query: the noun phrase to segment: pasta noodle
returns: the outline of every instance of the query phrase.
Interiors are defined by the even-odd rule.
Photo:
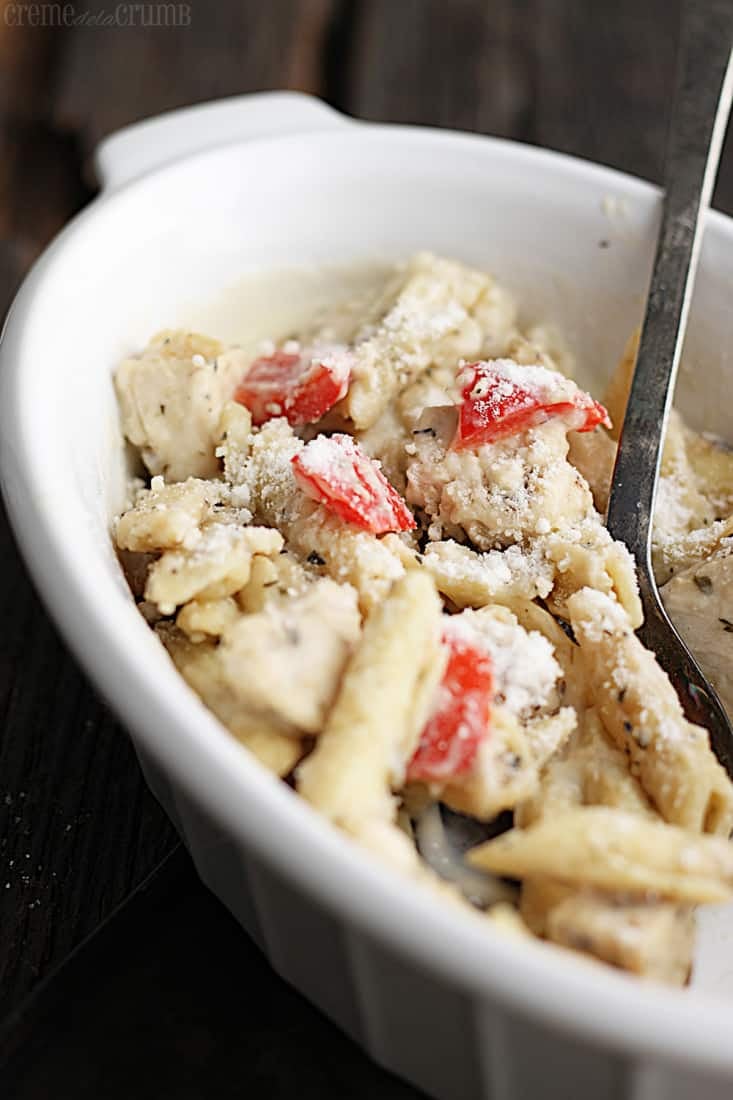
[[[391,791],[403,784],[405,766],[416,745],[416,731],[411,705],[424,677],[433,677],[436,663],[441,660],[439,645],[440,603],[429,579],[423,572],[410,572],[404,576],[366,622],[362,639],[347,668],[341,688],[313,754],[303,763],[298,776],[298,791],[334,821],[347,825],[365,820],[393,821],[396,803]]]
[[[650,820],[623,810],[585,806],[543,817],[525,829],[514,829],[472,851],[468,857],[471,864],[499,874],[519,878],[545,874],[571,884],[586,884],[608,890],[647,895],[652,892],[662,897],[685,902],[714,902],[728,898],[733,874],[733,852],[727,838],[691,835],[687,830]]]
[[[729,779],[713,755],[706,731],[685,720],[677,695],[652,654],[638,641],[622,608],[601,593],[586,588],[568,600],[572,627],[580,644],[585,672],[602,722],[614,741],[628,754],[633,771],[665,820],[696,832],[716,832],[729,837],[733,823],[733,791]]]
[[[638,341],[633,334],[602,406],[573,382],[574,358],[550,323],[520,327],[516,301],[489,274],[423,252],[385,274],[356,301],[315,313],[306,326],[249,352],[188,331],[163,331],[114,375],[123,429],[148,474],[131,482],[129,505],[114,523],[113,534],[133,596],[186,682],[250,755],[361,846],[440,902],[465,908],[498,934],[534,937],[645,978],[683,985],[692,968],[695,905],[733,897],[733,786],[711,751],[707,732],[688,722],[666,675],[633,632],[643,621],[633,559],[602,523]],[[675,414],[665,443],[653,557],[667,607],[703,661],[724,701],[733,709],[733,452],[694,432]]]

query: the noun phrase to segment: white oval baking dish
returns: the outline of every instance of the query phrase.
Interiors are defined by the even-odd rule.
[[[190,302],[208,300],[251,268],[400,257],[424,247],[488,268],[517,293],[528,317],[551,318],[563,327],[590,384],[601,385],[641,313],[659,212],[659,194],[651,186],[603,168],[506,142],[433,130],[354,123],[307,96],[279,93],[230,100],[144,122],[106,140],[96,155],[103,193],[64,231],[36,264],[13,305],[3,337],[0,403],[1,459],[5,495],[20,545],[49,609],[84,667],[131,731],[149,783],[179,828],[202,876],[265,950],[274,967],[382,1063],[442,1100],[573,1098],[657,1100],[728,1098],[733,1088],[728,996],[733,995],[733,917],[718,910],[705,919],[694,988],[681,992],[644,984],[541,944],[500,937],[472,916],[444,908],[360,851],[257,765],[190,693],[134,607],[108,537],[108,520],[120,503],[125,467],[110,376],[118,359],[163,325],[174,325]],[[733,328],[733,222],[710,216],[680,388],[682,405],[695,425],[729,436],[727,408]]]

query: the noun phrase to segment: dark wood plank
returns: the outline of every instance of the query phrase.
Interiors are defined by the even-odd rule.
[[[601,162],[656,182],[661,180],[672,93],[674,89],[682,0],[618,0],[612,5],[589,5],[583,0],[536,0],[535,89],[531,140],[545,146]],[[733,213],[733,141],[729,140],[722,159],[715,206]]]
[[[89,196],[79,174],[74,136],[57,130],[49,118],[54,66],[63,42],[63,31],[57,27],[33,27],[17,25],[17,6],[6,0],[0,0],[0,240],[13,249],[21,271]],[[7,299],[0,299],[0,310],[4,311]],[[15,14],[12,20],[4,18],[11,9]]]
[[[73,28],[59,68],[56,100],[53,115],[58,126],[79,133],[87,149],[93,148],[100,138],[121,126],[157,112],[221,96],[284,87],[322,93],[322,48],[334,7],[333,0],[242,0],[238,2],[191,3],[191,25],[170,27],[101,28],[84,26]],[[110,8],[103,0],[94,0],[86,5],[92,11]]]
[[[146,790],[129,741],[87,683],[50,624],[31,587],[4,517],[0,514],[0,614],[3,624],[0,646],[0,1017],[97,926],[173,847],[176,839],[163,813]],[[192,5],[192,27],[19,27],[0,19],[0,316],[27,266],[48,239],[92,194],[84,173],[84,159],[98,138],[120,125],[178,104],[258,88],[288,86],[320,90],[321,53],[332,10],[331,0],[278,0],[272,3],[233,2]],[[90,14],[111,6],[92,2],[83,6]]]
[[[183,852],[174,856],[156,882],[79,953],[29,1008],[22,1030],[27,1040],[1,1069],[4,1094],[16,1100],[202,1100],[328,1100],[420,1100],[418,1092],[386,1073],[273,973],[255,945],[198,880]]]
[[[49,969],[95,928],[102,918],[152,869],[176,841],[171,827],[143,783],[130,742],[94,693],[59,639],[28,581],[4,517],[0,514],[0,617],[4,628],[0,638],[0,925],[0,1016],[19,1001]]]
[[[355,114],[373,119],[447,126],[520,138],[525,132],[532,96],[530,56],[532,0],[457,0],[449,5],[442,0],[403,0],[397,5],[388,0],[374,0],[357,8],[352,30],[353,62],[344,90],[344,106]]]
[[[59,29],[24,26],[18,10],[18,5],[12,0],[0,0],[0,117],[24,118],[31,121],[46,111],[49,90],[48,71],[52,65],[59,38]]]
[[[398,5],[384,0],[359,5],[352,30],[352,60],[342,86],[341,104],[353,113],[374,119],[435,124],[512,137],[605,163],[655,181],[661,177],[670,99],[673,87],[681,0],[618,0],[612,5],[590,4],[585,0],[458,0],[450,5],[437,0],[404,0]],[[716,195],[716,206],[733,212],[733,140],[728,140]]]
[[[679,0],[618,0],[613,6],[595,5],[592,14],[583,0],[539,0],[535,74],[534,139],[543,145],[599,161],[655,181],[661,178],[670,98],[674,84],[680,8]]]
[[[0,643],[0,958],[0,1015],[19,1000],[50,967],[95,928],[102,916],[124,896],[176,842],[170,826],[142,782],[130,743],[92,691],[58,638],[36,596],[17,553],[4,513],[0,508],[0,616],[4,625]],[[0,312],[4,312],[29,262],[86,197],[72,136],[57,132],[50,121],[49,75],[62,39],[55,31],[17,31],[2,20],[0,38],[1,83],[0,156]]]

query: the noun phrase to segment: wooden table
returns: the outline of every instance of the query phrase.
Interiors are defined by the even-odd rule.
[[[584,156],[653,179],[659,179],[678,30],[677,0],[253,0],[191,0],[189,25],[149,27],[153,10],[127,5],[116,25],[92,25],[116,7],[85,0],[74,6],[75,25],[35,26],[21,3],[0,0],[0,313],[45,242],[95,193],[88,157],[99,139],[121,125],[168,108],[227,94],[282,87],[312,91],[348,113],[375,119],[449,126],[510,137]],[[0,1018],[12,1010],[175,847],[174,833],[143,783],[128,739],[81,674],[38,603],[3,520],[0,533]],[[411,1095],[408,1089],[387,1080],[271,974],[229,920],[196,883],[181,857],[148,899],[147,921],[119,929],[86,967],[86,983],[64,989],[94,1006],[72,1031],[65,1005],[60,1009],[67,1037],[61,1047],[43,1040],[49,1066],[37,1049],[18,1095],[45,1097],[44,1072],[74,1083],[73,1097],[130,1095],[101,1019],[112,1023],[122,1041],[140,1049],[140,1035],[123,1024],[138,1016],[137,1002],[153,1007],[145,1018],[161,1042],[142,1042],[147,1072],[134,1086],[135,1095],[201,1096],[215,1080],[218,1095],[286,1096],[297,1088],[316,1095]],[[238,1013],[258,1040],[254,1067],[238,1060],[242,1038],[229,1013]],[[733,212],[733,147],[723,160],[717,206]],[[115,1003],[100,1001],[97,975],[112,982]],[[82,1056],[88,1038],[96,1051]],[[253,1010],[253,992],[265,1015]]]

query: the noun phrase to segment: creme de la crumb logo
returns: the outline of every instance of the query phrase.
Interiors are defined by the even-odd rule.
[[[3,5],[2,14],[4,24],[9,27],[48,28],[93,27],[142,28],[177,28],[190,26],[192,21],[192,6],[188,3],[168,3],[124,2],[93,10],[74,3],[10,2]]]

